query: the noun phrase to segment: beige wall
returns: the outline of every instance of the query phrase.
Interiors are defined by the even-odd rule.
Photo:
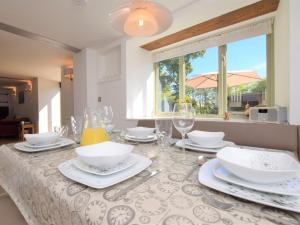
[[[32,92],[24,92],[24,102],[23,104],[19,104],[19,93],[25,90],[25,85],[20,85],[22,86],[17,86],[16,97],[15,95],[13,107],[14,109],[14,114],[19,117],[29,117],[31,120],[33,115],[34,110],[36,110],[34,107],[34,101],[36,101],[36,99]]]
[[[289,106],[289,0],[284,0],[280,2],[276,15],[274,26],[274,47],[275,77],[275,104],[283,106]]]
[[[9,114],[9,118],[11,119],[16,116],[17,117],[26,117],[30,119],[33,123],[38,124],[38,102],[37,83],[37,79],[33,79],[32,82],[32,92],[25,92],[24,95],[24,102],[23,104],[19,104],[18,99],[18,93],[25,90],[25,85],[26,84],[17,86],[16,93],[16,95],[14,95],[10,92],[6,90],[0,90],[2,92],[10,93],[9,94],[8,98]]]
[[[290,35],[289,40],[290,47],[289,56],[289,68],[290,76],[289,83],[290,81],[289,88],[289,103],[290,123],[300,125],[300,89],[299,91],[300,83],[300,74],[299,70],[300,54],[300,12],[299,14],[300,6],[300,0],[290,0],[290,9],[289,18],[290,22],[289,25],[289,31]]]

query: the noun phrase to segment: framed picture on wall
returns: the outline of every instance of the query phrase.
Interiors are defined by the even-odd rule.
[[[20,91],[18,94],[18,103],[20,104],[24,104],[25,98],[24,100],[25,96],[24,91]]]

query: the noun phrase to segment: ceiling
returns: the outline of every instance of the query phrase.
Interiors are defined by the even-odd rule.
[[[78,5],[79,0],[1,0],[0,7],[0,21],[16,27],[42,35],[73,46],[81,49],[99,41],[105,44],[121,37],[121,34],[113,30],[109,23],[108,16],[109,12],[125,1],[123,0],[87,0],[86,4]],[[186,5],[196,0],[160,0],[159,2],[165,5],[173,12]]]
[[[108,15],[110,11],[122,3],[129,0],[0,0],[0,23],[4,23],[31,32],[44,36],[80,49],[87,47],[100,46],[104,46],[124,36],[113,29],[109,23]],[[35,77],[42,77],[53,80],[60,81],[61,74],[60,69],[62,65],[72,66],[72,53],[48,44],[12,34],[4,31],[0,31],[0,76],[14,76],[19,75]],[[199,4],[208,4],[217,6],[221,3],[226,5],[228,0],[156,0],[166,6],[172,11],[174,16],[183,16],[179,13],[192,4],[202,10],[206,7],[199,7]],[[238,7],[249,2],[253,2],[256,0],[246,0],[245,2],[238,0],[231,0],[230,3]],[[81,2],[86,2],[86,4],[78,4]]]
[[[115,40],[122,38],[123,35],[113,30],[109,23],[108,17],[109,11],[125,1],[123,0],[87,0],[85,4],[79,4],[85,0],[1,0],[0,5],[0,22],[53,39],[80,49],[96,45],[103,46]],[[61,77],[60,69],[62,65],[72,66],[72,53],[62,49],[48,45],[48,44],[32,40],[3,31],[0,31],[0,76],[14,76],[19,75],[35,77],[41,77],[53,80],[60,81]],[[175,11],[198,0],[162,0],[160,2],[168,6],[171,11]]]
[[[4,31],[0,31],[0,76],[11,77],[21,76],[36,77],[40,77],[52,80],[59,81],[61,75],[61,71],[60,69],[62,65],[72,64],[72,54],[62,49],[53,47],[46,44],[42,43],[6,32]]]

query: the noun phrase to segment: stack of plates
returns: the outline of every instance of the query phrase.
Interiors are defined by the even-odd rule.
[[[145,143],[152,142],[156,140],[157,140],[157,138],[155,134],[154,135],[155,128],[139,127],[135,127],[133,128],[128,128],[127,130],[127,134],[124,135],[123,138],[128,141],[138,142]]]
[[[234,143],[226,141],[223,140],[224,136],[225,136],[224,132],[211,132],[196,130],[195,130],[191,132],[187,133],[188,139],[178,141],[176,144],[177,147],[182,148],[189,149],[195,151],[211,153],[215,153],[219,151],[221,149],[227,146],[232,146],[235,144]]]
[[[75,144],[75,142],[74,141],[67,138],[58,138],[54,143],[46,144],[33,145],[26,141],[24,142],[20,142],[15,144],[14,147],[18,150],[26,152],[36,152],[52,150],[65,147],[71,145]]]
[[[223,140],[217,143],[212,144],[209,146],[205,145],[197,144],[193,142],[189,139],[185,139],[184,141],[182,140],[180,140],[176,142],[176,146],[179,148],[183,148],[195,151],[211,153],[215,153],[219,151],[221,149],[228,146],[234,146],[234,144],[233,142],[225,141]]]
[[[145,137],[137,137],[130,135],[126,134],[123,138],[128,141],[130,141],[144,143],[152,142],[157,140],[157,137],[153,134],[154,135],[149,135]]]
[[[141,172],[151,165],[152,161],[145,157],[137,154],[131,153],[132,146],[111,142],[104,142],[99,144],[77,148],[76,151],[78,157],[67,161],[59,165],[58,169],[62,174],[70,179],[93,188],[100,189],[108,187],[130,178]]]
[[[299,167],[298,163],[286,154],[282,153],[232,148],[225,148],[217,154],[217,159],[210,160],[201,167],[198,178],[200,183],[206,186],[224,193],[254,202],[278,208],[292,211],[300,213],[300,186]],[[230,155],[231,159],[235,161],[237,167],[224,163],[223,153],[234,152],[235,150],[235,156]],[[245,165],[244,167],[240,165]]]

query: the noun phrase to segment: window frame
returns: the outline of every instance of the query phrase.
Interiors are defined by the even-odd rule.
[[[227,44],[218,47],[218,83],[217,94],[218,114],[206,114],[196,115],[196,117],[201,118],[221,118],[225,115],[223,114],[228,111],[227,106],[227,85],[226,81],[227,67]],[[267,76],[266,81],[267,97],[266,102],[267,106],[274,106],[275,91],[274,88],[275,83],[274,78],[274,34],[273,33],[269,34],[266,34],[266,61],[267,67],[266,72]],[[154,105],[155,103],[154,112],[155,116],[160,117],[168,117],[173,114],[170,112],[159,112],[158,108],[159,100],[158,96],[159,78],[159,62],[155,62],[153,66],[155,75],[155,96]],[[181,102],[185,101],[185,63],[184,56],[179,56],[179,101]],[[243,118],[246,116],[241,112],[229,112],[235,118]]]

